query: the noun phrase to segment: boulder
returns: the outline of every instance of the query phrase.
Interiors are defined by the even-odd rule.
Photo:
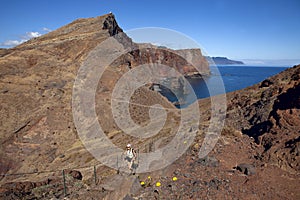
[[[199,163],[204,166],[213,167],[217,167],[219,164],[219,162],[215,157],[207,156],[203,158],[200,158],[198,161],[198,163]]]
[[[246,175],[254,175],[256,172],[254,165],[250,164],[243,163],[238,165],[237,165],[236,169]]]
[[[66,170],[66,173],[70,175],[75,179],[80,180],[82,180],[83,177],[80,171],[74,170]]]

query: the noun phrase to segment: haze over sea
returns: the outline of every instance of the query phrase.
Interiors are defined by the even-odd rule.
[[[207,97],[219,94],[226,93],[242,89],[260,82],[271,76],[275,75],[288,68],[287,66],[256,66],[234,65],[228,65],[224,66],[211,66],[211,75],[207,77],[201,78],[194,78],[188,79],[198,99],[207,98]],[[185,104],[180,107],[185,107],[194,101],[193,95],[190,91],[188,94],[185,94],[180,97],[182,102]],[[178,101],[174,95],[170,93],[163,92],[163,95],[167,97],[170,101],[174,102]]]

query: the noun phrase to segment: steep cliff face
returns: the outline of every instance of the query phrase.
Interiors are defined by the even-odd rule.
[[[186,59],[186,60],[189,64],[185,64],[188,66],[187,68],[187,72],[186,72],[188,76],[191,75],[199,74],[200,75],[209,75],[210,71],[208,62],[202,54],[200,49],[184,49],[180,50],[176,50],[176,54],[177,53],[181,56]],[[191,64],[194,66],[194,69],[189,69],[190,65]],[[195,67],[198,70],[196,71],[195,72]]]
[[[202,54],[200,49],[191,49],[173,50],[171,49],[158,47],[150,44],[137,44],[133,43],[129,38],[124,41],[123,39],[122,43],[125,43],[124,46],[129,46],[134,50],[122,56],[115,61],[112,65],[115,66],[127,66],[131,69],[140,65],[153,63],[162,64],[173,68],[181,74],[185,76],[198,76],[209,75],[210,71],[209,66],[207,61]],[[163,71],[161,75],[164,76]]]
[[[194,76],[208,75],[210,71],[208,64],[206,60],[202,55],[200,49],[191,49],[175,50],[164,48],[156,47],[152,45],[142,45],[135,50],[122,57],[113,64],[118,66],[124,64],[130,67],[135,67],[143,64],[152,63],[156,63],[161,64],[175,68],[178,72],[185,76]]]

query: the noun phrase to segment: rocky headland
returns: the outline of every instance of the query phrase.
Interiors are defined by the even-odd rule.
[[[207,56],[206,58],[210,65],[243,65],[245,64],[241,61],[240,61],[229,59],[226,57],[211,57]]]

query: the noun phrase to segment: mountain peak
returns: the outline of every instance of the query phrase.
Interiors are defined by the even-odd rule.
[[[82,40],[89,40],[92,36],[95,41],[102,41],[110,36],[115,35],[123,31],[118,25],[118,24],[113,13],[109,13],[102,16],[95,17],[89,18],[81,18],[77,19],[70,23],[57,29],[39,37],[34,38],[15,47],[17,49],[21,48],[22,49],[27,48],[31,46],[34,47],[44,45],[52,44],[52,45],[69,41]]]
[[[109,31],[110,35],[111,36],[115,35],[121,32],[123,32],[123,30],[119,27],[115,18],[114,14],[110,13],[106,15],[103,15],[106,17],[103,23],[103,25],[102,29],[107,29]]]

